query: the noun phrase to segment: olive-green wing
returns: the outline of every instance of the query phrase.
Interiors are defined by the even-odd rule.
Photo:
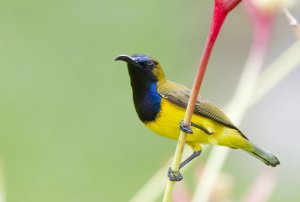
[[[162,84],[158,85],[158,86],[157,90],[160,95],[169,101],[178,106],[184,108],[188,107],[187,106],[191,91],[189,89],[182,85],[174,82],[167,81]],[[208,101],[203,98],[204,97],[199,97],[197,100],[194,113],[209,118],[227,126],[228,127],[233,128],[238,130],[224,113],[219,109]]]

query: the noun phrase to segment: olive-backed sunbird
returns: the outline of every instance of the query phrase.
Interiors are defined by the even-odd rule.
[[[191,134],[187,134],[186,143],[193,148],[193,154],[180,164],[180,169],[193,159],[200,155],[202,149],[201,144],[209,144],[225,146],[232,148],[241,149],[259,159],[266,164],[274,167],[280,164],[279,160],[272,154],[264,149],[252,143],[229,119],[223,112],[214,105],[202,97],[198,97],[190,126],[186,126],[181,120],[183,119],[191,91],[183,85],[167,80],[163,71],[158,61],[146,55],[135,54],[131,56],[123,55],[119,55],[115,60],[126,61],[130,77],[133,96],[134,105],[139,118],[148,128],[161,135],[175,140],[179,138],[179,129]],[[182,175],[169,169],[168,176],[171,181],[178,181],[182,179]]]

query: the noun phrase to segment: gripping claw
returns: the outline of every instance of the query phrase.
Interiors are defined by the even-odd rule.
[[[168,170],[168,177],[170,181],[181,181],[183,178],[182,174],[178,171],[173,171],[171,168],[171,166]]]
[[[187,133],[192,134],[193,134],[193,130],[190,128],[190,124],[189,126],[187,125],[182,121],[180,123],[180,130]]]

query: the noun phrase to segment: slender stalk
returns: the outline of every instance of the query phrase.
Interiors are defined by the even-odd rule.
[[[295,50],[299,49],[298,43],[291,47],[291,49],[285,53],[273,64],[265,72],[261,77],[265,79],[264,85],[262,85],[254,91],[260,71],[265,56],[267,45],[268,47],[270,33],[272,22],[272,16],[254,10],[248,4],[249,13],[253,21],[254,29],[253,44],[249,56],[248,61],[242,74],[239,84],[232,100],[226,109],[227,113],[234,121],[238,126],[241,121],[247,109],[260,99],[268,91],[273,87],[275,83],[279,83],[280,79],[284,78],[295,66],[300,63],[300,59],[297,56],[292,59],[287,59],[294,55]],[[217,179],[221,169],[229,153],[229,148],[214,148],[207,162],[203,175],[204,176],[197,186],[195,193],[196,193],[192,201],[203,202],[208,201],[212,191],[213,186]],[[290,24],[293,28],[294,32],[299,40],[300,28],[298,23],[287,10],[284,11],[289,19]],[[284,66],[288,68],[279,68]],[[254,93],[257,96],[253,96]]]
[[[196,102],[206,69],[208,62],[216,40],[223,24],[227,15],[241,0],[215,0],[213,16],[209,33],[202,56],[200,60],[198,71],[196,75],[188,104],[185,115],[183,122],[187,125],[189,125],[194,111]],[[181,130],[175,153],[171,169],[174,171],[178,171],[179,169],[181,159],[185,144],[187,134]],[[172,192],[175,182],[173,181],[169,181],[166,187],[164,196],[163,201],[167,202],[171,201],[171,196]]]
[[[253,25],[253,38],[252,47],[246,64],[239,81],[238,86],[231,101],[225,111],[234,122],[237,125],[239,125],[245,113],[256,83],[263,64],[269,42],[273,18],[273,15],[267,15],[263,13],[257,9],[248,1],[247,8],[250,15]],[[199,182],[196,189],[192,202],[207,202],[211,196],[213,188],[216,182],[223,165],[227,157],[229,152],[229,148],[223,148],[215,147],[212,151],[209,157],[203,172],[203,176]]]

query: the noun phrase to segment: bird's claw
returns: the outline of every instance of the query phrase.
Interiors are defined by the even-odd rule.
[[[186,124],[182,121],[180,123],[180,130],[187,133],[192,134],[193,134],[193,130],[189,127],[191,126]]]
[[[173,171],[171,168],[171,166],[168,170],[168,177],[170,181],[181,181],[183,178],[182,174],[178,171]]]

